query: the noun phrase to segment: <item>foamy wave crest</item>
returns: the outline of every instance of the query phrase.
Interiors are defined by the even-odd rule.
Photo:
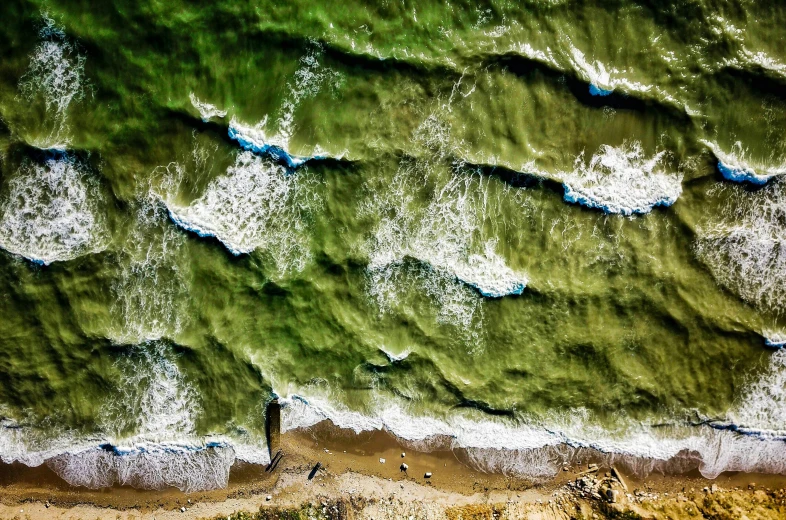
[[[212,236],[222,242],[232,254],[238,255],[258,250],[271,257],[280,271],[302,270],[310,257],[307,232],[309,215],[320,203],[316,188],[318,181],[306,171],[291,174],[283,167],[249,152],[241,152],[233,165],[228,168],[226,174],[218,177],[209,183],[203,195],[188,206],[180,206],[171,200],[164,200],[171,218],[178,226],[202,236]]]
[[[339,158],[344,154],[331,156],[317,146],[307,155],[294,155],[289,152],[289,143],[296,130],[295,114],[302,101],[314,97],[326,86],[335,90],[341,82],[341,76],[336,72],[323,66],[320,62],[323,52],[321,44],[312,41],[310,49],[300,60],[300,65],[287,85],[287,94],[284,99],[276,123],[274,132],[267,132],[268,121],[267,117],[254,126],[245,125],[233,117],[229,127],[229,137],[238,142],[243,149],[259,154],[268,155],[294,169],[311,160],[317,160],[329,157]]]
[[[109,432],[115,439],[124,439],[128,434],[134,443],[140,440],[161,441],[179,437],[188,438],[193,436],[195,418],[202,410],[197,391],[183,377],[172,353],[164,342],[149,342],[133,348],[128,356],[122,357],[117,363],[123,376],[118,385],[119,394],[111,397],[105,404],[101,413],[100,423],[103,430]],[[112,442],[116,447],[120,442]]]
[[[757,430],[768,430],[786,437],[786,349],[779,349],[771,354],[769,366],[763,373],[747,385],[737,404],[736,409],[730,416],[734,423],[745,428]]]
[[[16,420],[4,405],[0,405],[0,460],[7,464],[18,462],[32,467],[39,466],[48,459],[69,450],[80,451],[96,444],[96,439],[83,439],[73,432],[69,431],[63,431],[55,425],[46,424],[46,435],[32,435],[30,425],[36,423],[33,417],[24,417]]]
[[[85,58],[67,38],[63,31],[47,13],[43,13],[43,25],[39,32],[40,42],[33,52],[28,69],[21,79],[19,85],[21,92],[28,101],[32,101],[39,97],[43,99],[46,110],[52,119],[54,126],[47,140],[40,148],[62,148],[67,141],[67,137],[63,135],[67,111],[72,102],[82,99],[84,95],[83,83]],[[53,146],[52,141],[59,143]]]
[[[766,330],[762,332],[765,339],[765,344],[768,346],[778,348],[786,347],[786,332],[776,331],[770,331]]]
[[[33,467],[46,464],[71,485],[98,489],[118,485],[129,485],[142,489],[159,489],[175,487],[187,492],[210,490],[226,487],[231,467],[236,457],[242,458],[229,441],[221,439],[206,442],[195,439],[188,441],[164,441],[159,443],[139,440],[118,447],[99,436],[87,437],[68,432],[60,432],[46,424],[36,428],[4,417],[0,422],[0,460],[7,464],[17,462]],[[252,462],[263,464],[269,461],[267,452],[255,447],[248,450],[241,444],[240,449],[248,454]]]
[[[231,467],[235,459],[233,448],[220,446],[199,448],[190,446],[168,445],[158,445],[136,446],[134,451],[120,454],[109,447],[94,448],[77,453],[65,453],[47,460],[47,465],[71,485],[97,489],[120,485],[128,485],[142,489],[162,489],[174,487],[186,492],[203,491],[227,487]]]
[[[567,202],[577,203],[593,208],[598,208],[608,213],[617,213],[625,215],[649,213],[655,206],[671,206],[682,193],[682,175],[667,171],[665,166],[666,152],[662,151],[651,157],[646,157],[639,142],[635,141],[618,147],[603,145],[586,164],[582,153],[574,162],[574,171],[562,174],[565,191],[564,198]]]
[[[218,109],[217,107],[209,103],[200,101],[193,93],[189,93],[189,97],[193,107],[199,112],[201,119],[205,122],[207,122],[214,118],[223,118],[227,115],[227,111]]]
[[[458,327],[468,340],[478,341],[476,324],[482,317],[482,297],[495,298],[521,294],[525,288],[528,280],[526,275],[511,268],[497,251],[497,240],[482,238],[483,224],[489,217],[488,179],[468,170],[460,162],[448,167],[446,162],[456,150],[457,144],[452,142],[449,127],[433,113],[413,132],[412,145],[426,153],[427,160],[404,159],[392,180],[384,180],[384,187],[370,187],[371,198],[366,202],[363,211],[380,220],[371,238],[366,245],[369,256],[367,269],[369,294],[382,312],[391,311],[414,286],[419,293],[425,293],[437,306],[437,321]],[[424,207],[422,197],[430,200]]]
[[[264,128],[266,121],[263,121],[253,127],[245,125],[233,118],[230,123],[228,133],[230,138],[238,142],[243,149],[257,154],[268,155],[277,161],[283,162],[290,168],[294,169],[301,166],[310,160],[317,160],[326,158],[326,155],[299,156],[290,154],[285,148],[286,142],[276,143],[282,139],[276,137],[270,138],[266,137]]]
[[[718,169],[726,180],[737,182],[748,182],[758,185],[765,185],[771,178],[786,174],[786,161],[778,166],[766,166],[759,163],[755,163],[747,157],[748,153],[740,141],[735,142],[730,152],[726,153],[714,142],[703,140],[702,143],[709,147],[718,160]]]
[[[563,60],[557,60],[550,54],[548,54],[548,61],[538,58],[534,58],[549,63],[555,63],[559,61],[567,62],[567,66],[574,70],[581,79],[589,83],[589,93],[594,96],[606,97],[610,95],[618,89],[625,93],[633,93],[666,102],[672,105],[683,109],[690,114],[695,113],[689,107],[685,106],[667,91],[652,85],[644,84],[631,78],[637,72],[632,68],[621,70],[608,66],[599,61],[594,61],[586,57],[584,53],[574,46],[570,39],[566,38],[564,45],[568,52],[562,52]]]
[[[402,361],[410,355],[412,351],[408,348],[403,351],[399,353],[393,353],[382,347],[378,348],[387,358],[391,363],[395,362]]]
[[[169,222],[166,210],[160,202],[152,196],[147,196],[132,205],[135,214],[127,233],[127,239],[117,259],[119,274],[111,286],[116,297],[112,306],[112,311],[117,323],[114,331],[109,332],[114,342],[122,344],[133,344],[160,339],[166,336],[172,337],[180,331],[185,314],[182,307],[186,290],[184,271],[178,262],[185,239]]]
[[[745,300],[777,315],[782,314],[786,303],[786,183],[779,179],[753,194],[739,189],[724,209],[724,216],[714,222],[710,222],[698,228],[695,248],[697,255],[708,267],[718,282],[735,292]]]
[[[570,60],[572,67],[586,80],[590,83],[589,91],[592,95],[601,96],[606,96],[611,94],[615,88],[611,79],[611,75],[603,63],[597,61],[592,63],[587,60],[583,52],[576,48],[570,45],[570,52],[571,50]]]
[[[456,175],[451,177],[446,184],[438,188],[430,204],[423,210],[413,203],[414,194],[408,181],[411,172],[404,168],[385,194],[386,198],[376,209],[379,214],[388,215],[381,220],[369,245],[370,257],[367,269],[369,277],[369,291],[382,310],[387,310],[398,301],[400,292],[414,282],[439,304],[439,320],[468,329],[480,315],[480,299],[472,289],[484,296],[496,298],[523,292],[527,282],[527,276],[511,269],[496,251],[497,244],[493,239],[478,244],[473,238],[478,235],[483,219],[485,201],[475,195],[483,190],[482,180],[469,175]],[[412,265],[406,259],[415,259],[425,265]]]
[[[107,241],[105,219],[101,206],[101,193],[96,179],[91,176],[87,168],[70,155],[60,152],[48,154],[43,161],[25,160],[15,175],[9,180],[4,198],[0,203],[0,247],[8,251],[40,264],[69,260],[104,248]]]
[[[435,448],[466,449],[472,464],[485,471],[500,471],[536,479],[553,476],[562,465],[560,461],[543,457],[561,446],[571,449],[591,449],[610,456],[634,470],[645,473],[670,461],[672,468],[697,469],[707,478],[714,478],[726,471],[786,473],[786,444],[782,440],[741,434],[727,429],[717,429],[710,426],[694,426],[682,425],[653,427],[633,421],[612,430],[593,422],[585,409],[536,420],[502,421],[457,413],[442,419],[413,415],[395,403],[377,400],[369,413],[360,413],[315,396],[293,396],[282,399],[283,409],[282,427],[286,430],[308,427],[326,419],[339,427],[356,431],[385,430],[404,440],[416,442],[420,449],[428,448],[430,441]]]
[[[184,377],[170,348],[162,342],[150,342],[135,347],[116,362],[122,376],[116,386],[116,392],[106,400],[97,420],[103,433],[87,436],[68,431],[64,432],[46,422],[36,425],[33,419],[21,424],[9,418],[0,419],[0,458],[6,463],[18,461],[30,466],[46,463],[69,484],[97,489],[120,484],[145,489],[159,489],[175,487],[188,492],[226,487],[231,467],[236,458],[259,464],[268,463],[269,459],[264,439],[243,432],[230,437],[222,435],[201,437],[195,433],[195,421],[202,409],[197,391]]]

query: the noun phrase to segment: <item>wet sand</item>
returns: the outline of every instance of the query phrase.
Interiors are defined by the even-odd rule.
[[[400,515],[443,519],[452,508],[463,507],[462,517],[471,517],[469,508],[486,518],[485,513],[501,506],[525,516],[568,518],[584,508],[589,515],[612,508],[650,513],[642,504],[661,509],[673,501],[684,510],[698,497],[703,505],[711,496],[717,501],[726,493],[732,493],[726,502],[777,507],[786,484],[785,476],[736,473],[726,473],[713,480],[704,479],[697,471],[676,475],[653,474],[641,479],[619,470],[628,490],[624,490],[599,457],[597,470],[589,471],[594,461],[589,449],[580,460],[572,460],[554,477],[541,482],[474,469],[464,450],[423,451],[382,431],[355,433],[323,423],[308,429],[282,434],[281,447],[285,455],[272,473],[263,466],[237,463],[232,468],[228,488],[187,494],[175,489],[140,490],[125,486],[94,490],[70,486],[45,465],[33,469],[16,463],[0,467],[0,519],[97,518],[223,518],[238,511],[297,509],[309,504],[324,509],[325,518],[346,518],[349,510],[357,510],[352,518],[396,518]],[[782,511],[774,509],[775,517],[757,513],[750,518],[786,518],[786,505]],[[598,494],[612,488],[617,489],[615,504]],[[311,481],[308,477],[317,461],[322,467]],[[407,471],[400,471],[402,462],[408,465]],[[742,518],[739,511],[728,518]],[[681,517],[676,513],[663,518]]]

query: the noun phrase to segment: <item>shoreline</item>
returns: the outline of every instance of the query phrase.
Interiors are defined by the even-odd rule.
[[[487,473],[474,468],[464,449],[423,451],[385,431],[355,433],[323,422],[311,427],[283,433],[281,437],[282,460],[271,473],[264,466],[237,462],[231,468],[228,486],[224,489],[187,493],[172,488],[161,490],[142,490],[124,486],[95,490],[70,486],[46,465],[31,468],[18,463],[0,466],[0,519],[91,518],[223,518],[239,511],[251,512],[301,509],[324,503],[337,509],[359,508],[358,518],[372,517],[373,513],[359,514],[370,508],[377,510],[382,502],[396,510],[426,508],[438,518],[452,507],[482,508],[503,504],[510,508],[554,513],[585,510],[591,513],[613,507],[643,512],[642,501],[657,508],[676,500],[685,507],[694,502],[688,495],[698,493],[700,497],[733,495],[734,501],[754,505],[781,501],[786,484],[786,476],[735,472],[724,473],[715,479],[706,479],[695,470],[685,473],[664,474],[653,473],[643,479],[619,467],[614,467],[621,479],[614,478],[611,465],[598,453],[588,449],[578,449],[553,478],[534,480],[497,473]],[[323,467],[311,481],[308,476],[318,461]],[[615,502],[609,502],[606,493],[616,489]],[[406,473],[399,468],[402,462],[408,465]],[[557,509],[557,498],[564,504]],[[327,514],[327,518],[346,518]]]

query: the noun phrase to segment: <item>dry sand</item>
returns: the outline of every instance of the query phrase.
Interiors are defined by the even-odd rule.
[[[260,466],[235,464],[227,489],[186,494],[176,490],[146,491],[123,487],[97,491],[70,487],[46,467],[32,468],[10,464],[0,470],[0,519],[118,519],[255,518],[353,518],[372,519],[415,518],[419,519],[470,518],[641,518],[786,519],[786,476],[725,474],[711,482],[696,475],[654,475],[642,481],[622,474],[627,490],[606,466],[591,472],[587,463],[575,464],[545,483],[477,471],[461,461],[461,453],[448,450],[432,452],[414,451],[383,431],[355,435],[323,424],[308,430],[284,434],[280,442],[285,456],[272,474]],[[324,466],[311,481],[307,477],[317,461]],[[406,473],[399,470],[402,461],[408,465]]]

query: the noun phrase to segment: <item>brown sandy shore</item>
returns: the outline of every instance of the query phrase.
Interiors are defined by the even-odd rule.
[[[518,478],[480,472],[461,461],[461,454],[453,451],[420,452],[407,447],[385,432],[372,432],[355,435],[323,424],[303,431],[285,433],[281,441],[284,457],[272,473],[261,466],[235,464],[227,489],[186,494],[177,490],[147,491],[126,487],[98,490],[71,487],[45,466],[31,469],[14,463],[0,468],[0,519],[119,519],[233,519],[304,518],[411,519],[528,518],[537,519],[644,518],[786,519],[786,476],[746,474],[724,474],[712,481],[693,473],[678,475],[654,475],[640,480],[600,463],[596,468],[591,457],[574,461],[550,481],[537,483]],[[317,461],[324,466],[310,481],[308,477]],[[402,462],[408,465],[406,473],[400,470]]]

